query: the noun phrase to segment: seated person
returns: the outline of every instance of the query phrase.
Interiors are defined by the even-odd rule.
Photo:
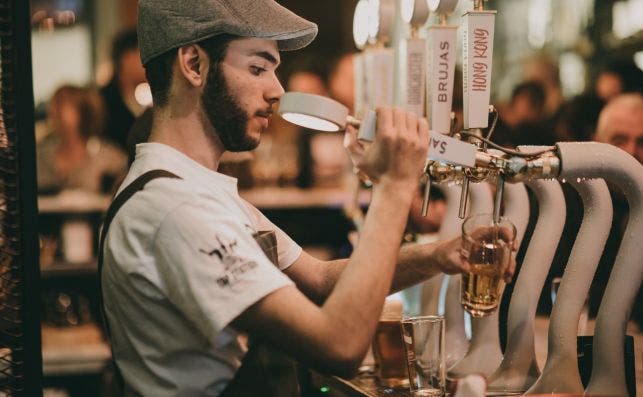
[[[611,144],[623,150],[643,164],[643,96],[639,93],[629,93],[616,96],[610,100],[600,113],[594,141]],[[609,237],[595,276],[590,295],[590,311],[593,315],[598,309],[600,303],[623,237],[629,216],[629,206],[622,191],[615,186],[609,185],[614,213]],[[632,319],[636,321],[640,329],[643,329],[643,288],[641,288],[637,299],[632,310]]]
[[[65,189],[79,189],[108,194],[125,173],[127,165],[127,158],[124,152],[100,138],[98,134],[102,131],[104,116],[103,104],[97,93],[90,89],[67,85],[59,88],[54,94],[50,102],[48,112],[48,125],[49,133],[37,146],[37,171],[39,192],[50,193]]]

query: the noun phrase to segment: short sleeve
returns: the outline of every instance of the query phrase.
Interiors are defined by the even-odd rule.
[[[183,203],[171,211],[161,223],[152,248],[160,278],[171,302],[210,340],[246,309],[270,293],[282,287],[293,284],[291,280],[274,266],[263,253],[253,238],[250,230],[230,212],[216,206],[193,203]]]
[[[274,230],[277,239],[278,261],[279,269],[283,271],[293,264],[298,259],[302,252],[302,248],[291,238],[283,231],[275,225],[259,211],[256,207],[244,200],[244,203],[248,209],[258,231],[263,230]]]

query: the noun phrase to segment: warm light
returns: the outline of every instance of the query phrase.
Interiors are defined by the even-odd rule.
[[[333,132],[339,131],[341,129],[338,125],[326,120],[317,117],[304,114],[292,113],[282,113],[281,117],[288,121],[292,123],[306,128],[320,131]]]
[[[284,119],[294,124],[311,129],[331,132],[344,130],[347,122],[348,114],[348,108],[335,100],[322,96],[313,94],[297,92],[288,92],[281,96],[278,112]]]
[[[548,39],[548,31],[551,30],[550,24],[551,22],[551,4],[549,0],[532,0],[529,5],[529,9],[527,14],[528,26],[528,34],[527,36],[529,44],[534,48],[539,49],[543,48]]]
[[[458,0],[427,0],[428,6],[431,12],[438,13],[446,15],[453,13],[457,5]]]
[[[353,21],[353,36],[355,44],[358,49],[362,49],[368,41],[369,31],[369,18],[370,20],[369,2],[366,0],[360,0],[357,4],[355,10]]]
[[[148,83],[141,83],[136,86],[134,94],[136,100],[139,105],[146,107],[152,106],[153,100],[152,96],[151,89]]]
[[[421,26],[425,23],[429,16],[429,12],[427,0],[402,0],[400,4],[400,10],[401,16],[403,21],[417,27]]]
[[[427,0],[428,5],[431,11],[436,11],[440,4],[440,0]]]
[[[413,15],[415,0],[401,0],[400,7],[400,11],[403,22],[410,23],[411,20]]]
[[[583,92],[585,88],[585,79],[586,67],[584,61],[578,54],[571,52],[567,52],[560,55],[559,60],[560,78],[564,95],[569,97],[572,96],[577,95]]]
[[[643,51],[639,51],[635,53],[633,57],[634,59],[634,61],[638,68],[643,71]]]
[[[370,39],[376,40],[380,29],[380,0],[368,0],[369,7],[368,10],[369,14],[368,27],[368,34]]]
[[[640,17],[643,15],[643,0],[628,0],[615,2],[612,9],[612,29],[615,36],[620,39],[623,39],[633,35],[643,29],[643,18]]]

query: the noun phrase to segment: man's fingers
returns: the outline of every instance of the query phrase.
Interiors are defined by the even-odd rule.
[[[421,144],[426,144],[428,148],[429,136],[429,131],[428,122],[426,118],[420,118],[418,121],[418,132]]]
[[[509,263],[504,273],[504,282],[508,284],[512,282],[512,281],[516,266],[516,262],[512,255],[509,260]]]
[[[343,146],[348,150],[351,155],[360,155],[364,152],[365,148],[362,142],[359,141],[358,136],[358,131],[353,127],[349,125],[346,129],[344,137]]]
[[[419,134],[418,127],[418,119],[415,113],[410,112],[406,112],[406,118],[405,122],[407,130],[408,131],[414,135]]]
[[[345,131],[343,143],[343,146],[348,149],[349,148],[355,145],[358,141],[358,133],[356,129],[352,126],[351,125],[347,125]]]
[[[392,108],[388,107],[381,107],[376,109],[377,117],[377,124],[376,128],[377,130],[376,134],[380,136],[392,134],[394,133],[394,119],[393,112]]]
[[[393,109],[394,120],[394,124],[395,132],[396,136],[404,136],[408,134],[407,123],[407,114],[402,109],[398,108]]]

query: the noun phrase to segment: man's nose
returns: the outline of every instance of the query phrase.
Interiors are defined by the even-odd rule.
[[[637,153],[637,151],[636,142],[633,140],[628,140],[622,148],[624,150],[629,154],[633,156],[634,157],[636,157]]]
[[[270,86],[266,94],[266,100],[272,104],[278,102],[281,97],[284,93],[284,89],[276,75],[274,75]]]

